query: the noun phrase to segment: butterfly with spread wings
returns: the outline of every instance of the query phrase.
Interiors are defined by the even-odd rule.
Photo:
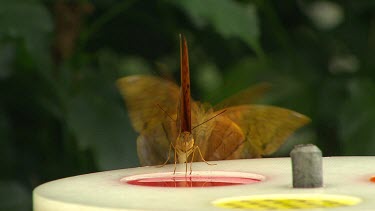
[[[261,84],[246,90],[239,95],[231,97],[214,107],[191,99],[190,92],[190,82],[187,45],[185,39],[182,35],[180,40],[181,52],[181,89],[173,82],[158,77],[142,75],[137,75],[120,78],[116,83],[125,101],[133,127],[139,134],[137,141],[137,150],[141,165],[159,165],[165,162],[186,163],[196,161],[206,161],[225,160],[245,158],[258,158],[275,152],[293,132],[309,122],[309,118],[294,111],[278,107],[263,105],[241,104],[245,96],[247,103],[267,89],[268,84]],[[170,148],[174,151],[174,160],[170,159]],[[194,156],[197,150],[201,156]],[[222,108],[229,104],[234,106]]]

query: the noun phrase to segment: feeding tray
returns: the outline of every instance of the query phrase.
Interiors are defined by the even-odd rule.
[[[210,211],[215,210],[301,210],[305,211],[312,210],[342,211],[375,210],[375,157],[329,157],[323,159],[323,172],[324,186],[319,188],[292,188],[292,181],[291,158],[271,158],[224,161],[215,161],[216,165],[208,165],[204,163],[193,163],[193,171],[191,175],[185,173],[185,165],[177,165],[177,173],[173,175],[174,165],[167,165],[161,168],[152,167],[144,167],[101,172],[66,178],[46,183],[36,188],[33,192],[33,201],[34,211],[108,211],[143,210],[171,210],[175,211],[192,210]]]

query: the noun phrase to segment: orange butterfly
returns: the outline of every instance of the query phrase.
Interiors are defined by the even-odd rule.
[[[185,38],[181,36],[180,44],[181,48],[181,89],[175,84],[167,80],[152,76],[139,75],[124,77],[118,80],[117,84],[125,100],[134,129],[140,134],[137,140],[137,150],[141,165],[157,165],[166,162],[171,163],[170,156],[170,148],[174,150],[174,162],[186,163],[196,161],[205,161],[224,160],[244,158],[257,158],[275,152],[295,130],[308,123],[310,119],[302,114],[286,109],[273,106],[257,105],[239,105],[221,109],[222,106],[239,99],[238,94],[218,104],[217,109],[209,105],[192,100],[190,96],[190,82],[187,45]],[[255,98],[261,91],[265,89],[266,85],[260,85],[245,91],[248,98]],[[200,153],[200,157],[193,156],[196,151]]]

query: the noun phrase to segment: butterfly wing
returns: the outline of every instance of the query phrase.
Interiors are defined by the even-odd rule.
[[[127,108],[133,127],[137,132],[141,132],[152,125],[158,124],[168,118],[170,118],[165,114],[173,115],[177,113],[177,108],[179,97],[179,89],[177,85],[169,81],[157,77],[141,75],[135,75],[133,76],[123,77],[117,81],[117,85],[125,101]],[[164,112],[157,106],[159,105],[166,112]]]
[[[125,101],[132,124],[135,130],[140,134],[137,140],[137,150],[141,165],[156,165],[164,163],[167,159],[170,143],[177,138],[177,134],[176,122],[169,117],[176,119],[179,99],[179,90],[178,86],[171,82],[157,77],[149,76],[139,76],[135,75],[121,78],[117,81],[117,85]],[[160,109],[157,105],[160,105]]]
[[[214,106],[214,109],[217,110],[223,109],[228,107],[231,106],[244,105],[252,103],[263,96],[266,92],[270,90],[272,84],[264,82],[263,83],[259,83],[249,87],[225,99]]]
[[[169,121],[165,121],[153,127],[150,127],[146,129],[138,136],[137,141],[137,152],[140,162],[141,166],[159,165],[164,163],[168,158],[168,152],[170,156],[171,156],[168,163],[172,163],[174,159],[173,156],[173,151],[169,151],[170,149],[170,141],[177,139],[177,132],[175,122]]]
[[[276,151],[295,130],[310,122],[309,118],[294,111],[273,106],[257,105],[241,105],[243,106],[238,106],[227,108],[223,116],[228,118],[238,125],[243,131],[246,141],[247,146],[243,152],[242,157],[247,158],[251,158],[260,157],[264,155],[268,155]]]
[[[240,127],[230,119],[223,115],[218,112],[213,112],[208,105],[203,105],[199,106],[197,102],[192,108],[192,113],[193,125],[198,125],[193,131],[193,135],[195,139],[195,143],[199,148],[202,153],[203,158],[208,161],[213,160],[222,160],[239,158],[242,153],[244,147],[245,141],[244,135]],[[195,155],[194,161],[202,161],[199,155]],[[213,117],[215,117],[208,121],[206,121]],[[199,124],[203,122],[205,123],[200,125],[199,125]]]

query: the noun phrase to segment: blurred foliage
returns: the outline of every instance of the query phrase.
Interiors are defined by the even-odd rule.
[[[136,135],[131,128],[124,105],[114,84],[115,80],[121,76],[135,74],[151,74],[173,79],[179,75],[179,49],[178,34],[184,32],[189,40],[193,98],[214,103],[255,83],[265,81],[273,84],[273,89],[260,103],[272,104],[296,110],[311,117],[314,122],[293,136],[276,156],[286,156],[292,145],[300,143],[315,143],[321,148],[325,156],[340,155],[375,155],[375,149],[375,57],[375,2],[371,0],[355,1],[309,1],[231,0],[181,1],[163,0],[157,1],[79,0],[0,0],[0,162],[2,169],[0,177],[0,210],[28,210],[31,206],[31,191],[38,185],[47,181],[68,176],[109,169],[133,167],[138,165],[135,143]]]

